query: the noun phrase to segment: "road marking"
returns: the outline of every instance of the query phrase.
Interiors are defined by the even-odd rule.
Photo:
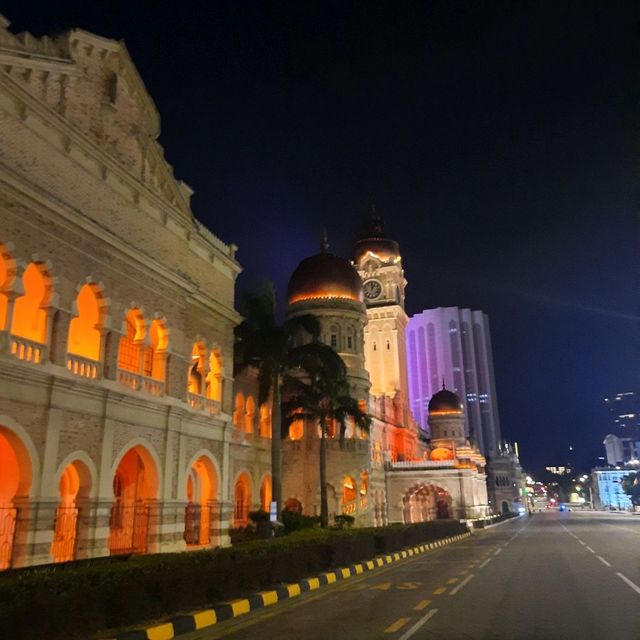
[[[630,580],[623,574],[617,571],[616,575],[617,575],[629,586],[635,591],[639,594],[640,594],[640,587]]]
[[[401,629],[405,625],[409,622],[410,618],[400,618],[385,629],[383,633],[394,633]]]
[[[434,590],[434,595],[440,595],[446,592],[446,587],[439,587]]]
[[[380,590],[385,591],[390,589],[393,583],[387,582],[383,583],[380,583],[376,585],[371,586],[370,589],[375,590]]]
[[[491,558],[487,558],[478,568],[480,569],[485,567],[491,560]]]
[[[407,640],[427,622],[431,617],[437,613],[438,609],[432,609],[422,618],[413,626],[404,633],[398,640]]]
[[[454,595],[468,583],[474,576],[474,574],[471,574],[465,578],[462,582],[452,589],[449,595],[452,596]]]
[[[597,554],[598,559],[604,564],[609,567],[611,567],[611,564],[605,559],[602,556],[598,555]]]
[[[458,578],[453,577],[455,578],[451,578],[446,582],[449,584],[456,584],[454,583],[458,582]]]
[[[468,570],[466,569],[460,571],[460,574],[463,575],[468,573]]]
[[[591,553],[595,553],[594,549],[587,545],[585,545],[585,548],[591,552]]]
[[[417,611],[422,610],[428,606],[431,602],[431,600],[426,599],[428,600],[423,600],[418,603],[413,609]]]
[[[581,545],[586,546],[586,543],[583,541],[579,539],[578,540],[578,541]]]
[[[493,554],[495,556],[499,555],[502,551],[502,548],[499,548],[495,550]]]

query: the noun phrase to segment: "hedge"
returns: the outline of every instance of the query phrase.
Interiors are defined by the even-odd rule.
[[[107,558],[0,572],[0,638],[85,640],[101,630],[122,628],[209,606],[214,603],[238,597],[284,582],[293,582],[331,568],[344,566],[419,543],[458,534],[466,530],[465,525],[455,521],[436,521],[426,523],[338,531],[314,529],[299,531],[285,537],[247,543],[227,548],[188,552],[133,556],[123,559]]]

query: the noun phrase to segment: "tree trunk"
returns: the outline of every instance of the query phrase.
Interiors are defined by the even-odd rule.
[[[281,423],[281,383],[279,374],[275,379],[273,387],[272,408],[272,434],[271,457],[272,479],[272,501],[276,501],[276,511],[279,519],[282,508],[282,485],[281,432],[282,428]]]
[[[320,450],[320,454],[319,458],[320,462],[320,479],[321,501],[321,527],[325,528],[328,527],[328,521],[329,517],[328,510],[327,484],[326,475],[326,450],[325,427],[321,421],[320,428],[321,426]]]

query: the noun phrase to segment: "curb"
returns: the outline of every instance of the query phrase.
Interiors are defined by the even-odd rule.
[[[209,609],[173,617],[165,622],[149,627],[121,632],[109,640],[171,640],[177,636],[205,628],[216,624],[275,604],[282,601],[299,596],[303,593],[318,589],[322,586],[334,583],[421,553],[447,545],[469,537],[472,533],[468,532],[432,542],[408,548],[404,550],[383,555],[370,560],[320,574],[319,576],[303,579],[297,582],[279,586],[271,590],[261,591],[244,598],[218,604]]]

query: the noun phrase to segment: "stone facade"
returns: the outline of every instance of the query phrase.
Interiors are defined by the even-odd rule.
[[[194,218],[189,207],[190,189],[176,178],[158,143],[159,116],[123,44],[77,30],[53,38],[13,35],[0,19],[0,261],[0,473],[0,568],[127,551],[165,551],[212,544],[227,544],[234,513],[260,506],[261,485],[268,484],[270,436],[240,431],[232,422],[233,329],[240,319],[234,308],[235,280],[240,270],[233,245],[226,245]],[[71,339],[86,313],[95,313],[88,330],[94,335],[95,356],[71,351]],[[248,479],[247,505],[234,505],[234,483],[243,473]]]

